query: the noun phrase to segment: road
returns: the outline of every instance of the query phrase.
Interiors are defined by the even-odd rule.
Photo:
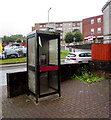
[[[6,74],[7,73],[11,73],[15,72],[26,71],[26,65],[21,65],[23,66],[12,66],[14,67],[11,66],[0,68],[0,79],[1,77],[0,81],[0,85],[7,85]]]

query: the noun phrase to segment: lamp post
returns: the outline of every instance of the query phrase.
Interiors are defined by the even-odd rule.
[[[49,7],[48,14],[48,28],[49,26],[49,11],[52,9],[50,8]]]
[[[76,37],[73,37],[74,43],[74,51],[72,52],[75,52],[75,45]]]

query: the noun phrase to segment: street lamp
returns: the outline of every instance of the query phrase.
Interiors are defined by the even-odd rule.
[[[48,14],[48,28],[49,26],[49,11],[52,9],[50,8],[49,7]]]
[[[73,37],[74,43],[74,48],[73,52],[75,52],[75,47],[76,37]]]

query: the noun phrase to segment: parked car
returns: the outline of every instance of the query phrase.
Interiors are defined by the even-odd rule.
[[[16,50],[12,49],[6,49],[5,52],[7,58],[15,58],[19,57],[19,54]]]
[[[91,52],[72,52],[70,53],[66,56],[65,63],[88,63],[88,61],[92,59],[91,54]]]
[[[17,57],[21,57],[26,56],[27,48],[23,46],[8,46],[4,47],[4,50],[6,54],[7,58]]]
[[[13,46],[12,48],[18,52],[20,57],[26,56],[27,50],[27,48],[23,46]]]

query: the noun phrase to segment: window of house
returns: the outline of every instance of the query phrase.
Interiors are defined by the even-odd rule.
[[[79,30],[80,30],[80,27],[75,27]]]
[[[91,34],[94,34],[94,28],[91,29]]]
[[[76,26],[76,23],[73,23],[73,26]]]
[[[94,24],[94,19],[91,19],[91,24]]]
[[[56,28],[56,30],[61,30],[62,31],[64,29],[60,28]]]
[[[100,33],[102,32],[100,27],[99,29],[98,27],[97,32]]]
[[[60,25],[56,24],[56,28],[57,27]]]
[[[50,24],[50,26],[54,26],[54,24]]]
[[[77,23],[77,26],[80,26],[80,23]]]
[[[46,25],[44,24],[42,25],[39,26],[41,27],[46,27]]]
[[[62,27],[62,24],[59,25]]]
[[[97,21],[99,23],[101,23],[101,18],[98,18]]]

